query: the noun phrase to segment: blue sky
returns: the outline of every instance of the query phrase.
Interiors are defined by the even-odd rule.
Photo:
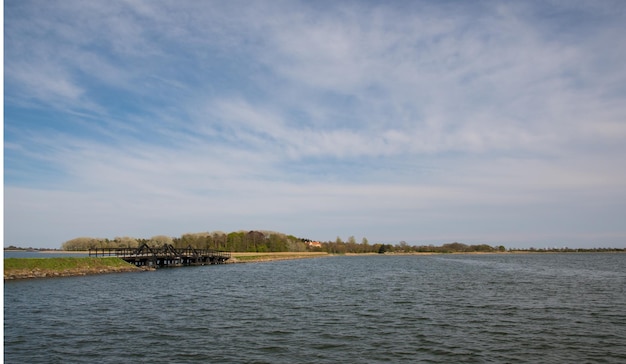
[[[626,1],[317,1],[52,1],[4,0],[4,246],[59,247],[64,241],[81,236],[112,238],[119,236],[147,237],[207,231],[272,230],[323,241],[353,236],[375,242],[441,245],[450,242],[502,244],[508,247],[626,247]]]

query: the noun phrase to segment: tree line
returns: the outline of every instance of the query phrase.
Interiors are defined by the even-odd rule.
[[[72,251],[108,248],[112,249],[125,248],[136,248],[144,244],[154,247],[170,244],[177,248],[185,248],[190,246],[196,249],[209,249],[238,252],[300,252],[307,251],[305,240],[294,236],[272,231],[241,231],[226,233],[217,231],[215,232],[187,233],[179,237],[171,237],[163,235],[159,235],[149,238],[117,237],[113,239],[104,238],[80,237],[69,240],[62,244],[62,250]]]
[[[339,237],[332,241],[315,241],[305,238],[300,238],[279,232],[250,230],[225,233],[220,231],[195,233],[186,233],[179,237],[171,237],[163,235],[159,235],[148,238],[116,237],[112,239],[81,237],[70,240],[62,244],[62,249],[71,251],[108,248],[136,248],[144,244],[154,247],[170,244],[177,248],[185,248],[189,246],[196,249],[211,249],[235,252],[303,252],[307,251],[326,252],[330,254],[391,253],[439,253],[504,252],[508,250],[502,245],[493,246],[486,244],[469,245],[457,242],[444,244],[440,246],[430,245],[410,245],[403,240],[397,244],[369,243],[368,239],[364,237],[359,244],[353,235],[345,241]],[[543,249],[530,248],[526,250],[522,249],[511,249],[507,251],[532,252],[605,252],[626,251],[626,249],[608,248],[576,249],[565,248]]]
[[[211,249],[236,252],[298,252],[311,251],[326,252],[330,254],[363,253],[400,253],[423,252],[443,253],[462,252],[484,252],[505,251],[504,246],[494,247],[485,244],[479,245],[466,245],[458,242],[436,246],[432,245],[424,246],[411,246],[403,241],[395,245],[378,243],[371,245],[365,236],[359,244],[353,235],[345,241],[338,237],[333,241],[314,242],[310,239],[297,237],[278,232],[250,230],[225,233],[220,231],[195,233],[186,233],[179,237],[171,237],[163,235],[159,235],[148,238],[118,237],[112,239],[104,238],[80,237],[69,240],[62,244],[62,250],[75,251],[82,251],[92,249],[101,249],[136,248],[144,244],[154,247],[170,244],[177,248],[185,248],[190,246],[196,249]]]
[[[335,241],[329,242],[321,242],[321,246],[312,250],[323,251],[333,254],[357,253],[377,253],[381,254],[388,253],[447,253],[470,252],[489,252],[506,251],[505,247],[501,245],[496,247],[485,244],[475,245],[468,245],[456,242],[442,245],[443,246],[427,245],[410,245],[403,240],[397,244],[381,244],[383,243],[370,244],[366,238],[363,238],[361,244],[357,243],[355,238],[351,235],[345,243],[339,236]]]

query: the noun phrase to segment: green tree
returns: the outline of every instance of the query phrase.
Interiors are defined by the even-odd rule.
[[[226,250],[235,251],[232,246],[229,245],[229,243],[228,238],[226,234],[222,232],[213,232],[211,235],[211,239],[214,246],[211,248],[218,250]]]
[[[364,253],[368,253],[371,252],[371,248],[369,245],[368,239],[365,237],[363,237],[362,240],[361,244],[362,246],[362,250]]]
[[[442,248],[444,252],[463,252],[467,250],[467,245],[461,243],[455,242],[454,243],[444,244]]]
[[[245,233],[241,231],[237,232],[232,232],[227,235],[227,243],[228,249],[226,250],[237,251],[247,251],[246,247],[244,243],[244,235]]]
[[[116,246],[114,247],[119,248],[137,248],[139,245],[137,239],[130,237],[124,236],[126,237],[115,237],[114,240]]]
[[[356,240],[354,236],[350,236],[345,246],[346,248],[346,252],[352,253],[356,253],[359,252],[359,248],[357,245]]]
[[[173,240],[172,237],[167,236],[163,235],[158,235],[151,237],[148,243],[149,246],[154,247],[160,247],[166,244],[173,244]]]
[[[256,231],[249,231],[244,237],[246,247],[246,251],[253,252],[266,252],[268,249],[265,240],[265,236],[262,232]]]

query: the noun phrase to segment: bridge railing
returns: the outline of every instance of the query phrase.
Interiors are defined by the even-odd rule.
[[[113,256],[125,258],[134,257],[164,256],[177,257],[215,257],[227,260],[231,257],[231,252],[222,251],[211,249],[195,249],[190,247],[179,249],[175,248],[171,245],[164,245],[163,247],[153,248],[145,244],[137,248],[97,248],[89,249],[89,257],[100,257]]]

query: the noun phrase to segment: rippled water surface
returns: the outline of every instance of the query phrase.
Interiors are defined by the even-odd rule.
[[[429,363],[519,363],[536,362],[565,363],[626,363],[626,254],[500,254],[493,255],[379,256],[335,257],[289,261],[166,269],[151,272],[7,282],[4,286],[4,358],[6,363],[117,363],[139,361],[178,363],[339,363],[418,362]]]

